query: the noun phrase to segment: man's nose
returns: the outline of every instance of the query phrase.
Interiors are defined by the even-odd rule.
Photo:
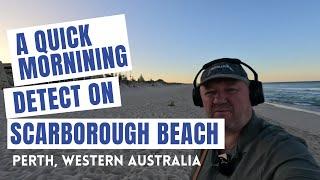
[[[214,95],[213,102],[215,104],[223,104],[227,102],[226,97],[224,94],[225,93],[217,93],[215,97]]]

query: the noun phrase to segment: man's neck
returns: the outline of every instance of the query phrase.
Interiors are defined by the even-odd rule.
[[[219,154],[224,154],[222,153],[230,152],[237,144],[237,142],[239,138],[240,132],[234,133],[226,132],[225,137],[225,149],[221,150],[219,150]]]
[[[248,110],[248,115],[246,119],[248,119],[239,130],[235,131],[233,131],[226,129],[225,134],[225,149],[217,151],[220,153],[218,154],[221,154],[229,152],[236,147],[238,141],[240,136],[240,134],[242,130],[245,126],[247,124],[248,124],[253,115],[253,112],[251,108],[249,112]]]
[[[236,132],[238,133],[226,133],[225,136],[225,149],[227,150],[229,150],[233,149],[236,145],[240,135],[240,132]]]

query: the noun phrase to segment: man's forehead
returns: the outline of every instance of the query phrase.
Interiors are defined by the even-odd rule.
[[[243,81],[231,78],[216,78],[218,79],[214,79],[207,82],[202,85],[206,88],[208,88],[217,86],[226,85],[232,85],[241,84],[242,82]],[[244,81],[243,83],[245,84]]]

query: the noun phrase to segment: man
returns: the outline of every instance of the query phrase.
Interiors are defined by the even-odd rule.
[[[264,101],[261,82],[258,81],[258,76],[251,67],[237,59],[222,58],[211,62],[207,64],[200,70],[195,79],[194,84],[193,97],[195,105],[199,106],[203,106],[206,113],[209,118],[225,118],[225,149],[221,150],[201,150],[198,155],[202,164],[201,167],[196,167],[191,175],[191,179],[241,179],[266,180],[273,179],[277,180],[288,179],[320,179],[320,169],[307,148],[305,141],[289,134],[280,127],[270,124],[264,120],[257,117],[252,107]],[[253,71],[256,80],[249,80],[241,64],[246,66]],[[199,86],[196,86],[197,77],[203,69],[204,71],[201,77]]]

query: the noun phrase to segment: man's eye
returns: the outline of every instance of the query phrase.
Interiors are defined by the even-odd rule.
[[[216,94],[216,91],[208,91],[204,94],[207,96],[211,96]]]
[[[238,92],[238,89],[234,88],[229,88],[225,90],[227,91],[227,92],[231,94]]]

